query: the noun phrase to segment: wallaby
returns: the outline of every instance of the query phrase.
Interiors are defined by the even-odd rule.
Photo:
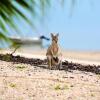
[[[47,56],[48,66],[51,70],[52,68],[52,66],[56,66],[57,65],[59,60],[58,57],[58,53],[59,49],[58,44],[58,38],[59,34],[53,35],[55,34],[51,33],[52,42],[50,46],[48,47],[46,55]]]

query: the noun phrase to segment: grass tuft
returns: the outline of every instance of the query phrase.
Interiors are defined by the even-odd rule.
[[[22,70],[26,68],[26,66],[19,65],[17,66],[16,67],[16,68],[22,71]]]
[[[16,86],[16,84],[14,83],[10,83],[10,85],[9,86],[13,88],[17,87]]]
[[[60,84],[59,84],[55,86],[54,89],[57,90],[61,90]]]
[[[64,85],[62,86],[59,84],[58,84],[53,88],[56,90],[65,90],[69,89],[68,85]]]

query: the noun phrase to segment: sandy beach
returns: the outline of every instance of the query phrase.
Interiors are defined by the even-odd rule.
[[[0,100],[100,100],[100,41],[100,12],[99,14],[100,6],[100,0],[0,0]]]
[[[40,67],[34,66],[32,66],[28,64],[23,64],[10,62],[0,61],[0,100],[100,100],[100,75],[95,74],[90,72],[78,71],[77,70],[71,71],[57,70],[53,70],[45,69]],[[98,65],[100,61],[100,54],[98,53],[94,53],[68,52],[70,51],[66,52],[63,51],[64,57],[63,55],[63,59],[69,58],[69,60],[78,61],[83,61],[80,63],[88,64],[84,62],[86,61],[91,64],[95,63],[94,62]],[[35,58],[37,57],[43,59],[45,58],[45,50],[41,50],[41,52],[34,51],[29,53],[23,52],[16,52],[15,55],[19,55],[24,56],[31,58],[31,57]],[[1,50],[0,53],[8,53],[12,51]],[[98,60],[97,58],[98,56]]]

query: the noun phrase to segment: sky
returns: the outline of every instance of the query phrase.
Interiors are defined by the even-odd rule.
[[[77,1],[74,6],[72,6],[70,0],[65,0],[65,2],[63,6],[56,0],[52,0],[52,3],[50,8],[47,8],[46,13],[38,22],[36,18],[35,20],[32,15],[27,12],[25,12],[27,16],[29,16],[32,21],[35,21],[36,29],[32,28],[34,27],[29,27],[25,22],[21,23],[17,20],[15,18],[16,25],[17,23],[20,27],[21,31],[25,37],[27,36],[32,37],[41,35],[45,35],[48,37],[50,37],[50,33],[59,33],[59,43],[61,48],[69,50],[87,50],[96,51],[100,50],[100,13],[100,0],[75,0]],[[46,41],[44,41],[44,45],[46,45],[49,43]],[[24,25],[22,24],[24,23]]]

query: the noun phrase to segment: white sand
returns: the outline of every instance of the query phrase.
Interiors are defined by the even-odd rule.
[[[83,72],[79,71],[65,72],[67,71],[51,70],[45,69],[38,67],[32,66],[25,64],[14,64],[10,62],[0,61],[0,100],[100,100],[100,75],[96,75],[92,73]],[[24,66],[24,68],[19,68],[19,66],[22,67]]]

